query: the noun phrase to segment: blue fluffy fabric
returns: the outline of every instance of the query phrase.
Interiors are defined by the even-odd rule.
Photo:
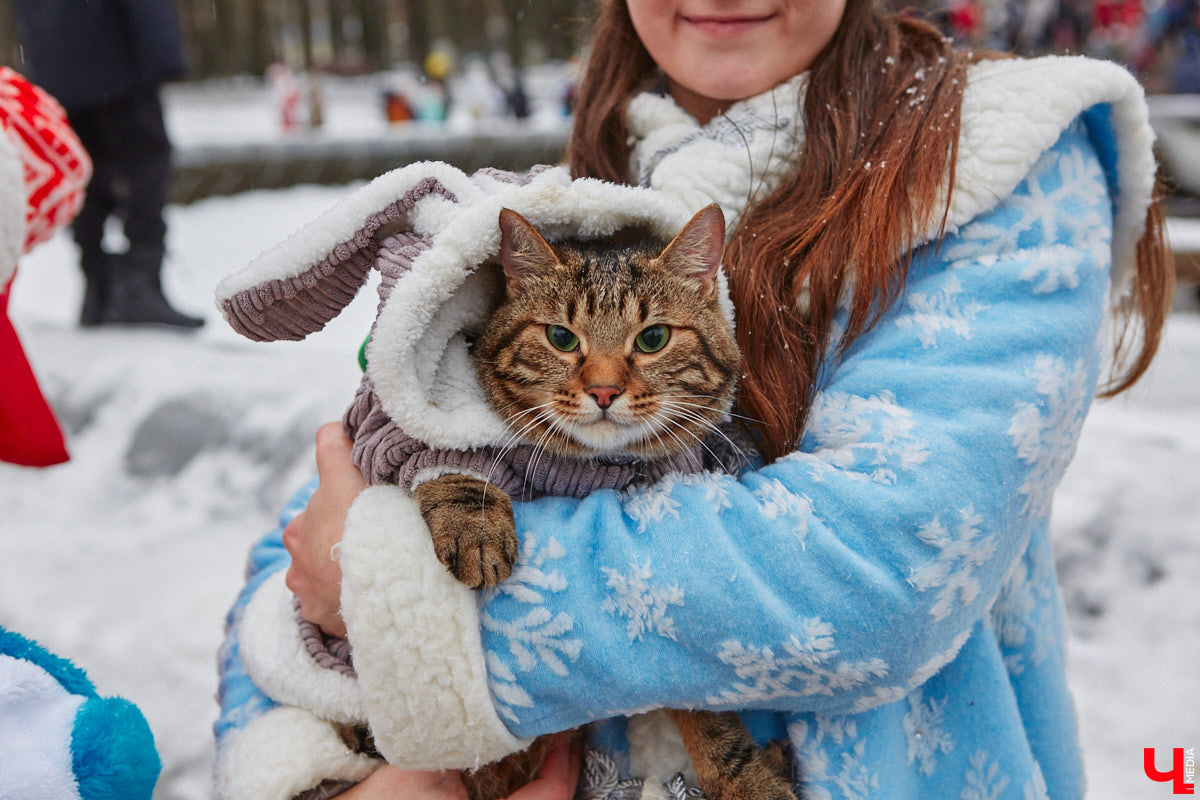
[[[49,674],[70,693],[87,697],[97,697],[94,686],[87,677],[84,671],[67,660],[49,652],[33,641],[16,633],[0,627],[0,653],[35,664]]]
[[[77,714],[72,734],[73,767],[82,800],[131,800],[151,797],[161,766],[149,726],[136,706],[122,698],[96,698],[85,703]]]
[[[61,733],[70,740],[72,769],[81,800],[150,800],[161,766],[149,726],[137,707],[123,698],[101,698],[84,671],[69,661],[48,651],[28,638],[0,627],[0,654],[29,663],[42,670],[69,693],[84,698],[74,719],[71,730]]]

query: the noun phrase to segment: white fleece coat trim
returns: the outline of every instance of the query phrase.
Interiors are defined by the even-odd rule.
[[[382,764],[380,760],[352,752],[341,740],[332,724],[300,708],[274,708],[236,732],[231,732],[214,768],[216,796],[222,800],[290,800],[297,794],[328,780],[362,781]]]
[[[72,738],[75,718],[86,698],[69,692],[45,670],[33,663],[7,655],[0,655],[0,789],[0,795],[11,800],[40,800],[44,798],[76,800],[80,797],[73,769]]]
[[[0,133],[0,290],[15,271],[17,262],[23,251],[25,232],[25,219],[27,198],[23,167],[17,151],[7,132]]]
[[[1113,188],[1116,201],[1113,241],[1113,277],[1114,297],[1126,292],[1132,272],[1136,244],[1145,229],[1145,215],[1153,197],[1156,169],[1153,147],[1154,138],[1142,87],[1128,71],[1115,63],[1074,56],[1051,56],[1042,58],[983,61],[971,67],[964,99],[955,185],[948,222],[951,232],[995,206],[1012,192],[1040,156],[1056,142],[1063,130],[1085,110],[1101,104],[1110,104],[1116,141],[1117,185]],[[936,225],[926,232],[927,241],[936,237]]]
[[[472,768],[525,748],[530,742],[511,735],[497,714],[489,692],[481,643],[476,593],[456,580],[435,557],[431,539],[414,501],[396,486],[374,486],[362,492],[348,515],[342,549],[342,608],[350,639],[355,643],[354,660],[375,746],[390,763],[409,769]],[[404,580],[393,580],[398,569],[405,573]]]
[[[962,121],[954,185],[946,230],[951,233],[1005,199],[1068,125],[1084,111],[1099,104],[1110,104],[1117,147],[1118,184],[1112,188],[1118,200],[1113,243],[1113,285],[1121,292],[1128,286],[1135,245],[1144,230],[1145,212],[1152,198],[1155,171],[1154,140],[1142,87],[1128,71],[1114,63],[1075,56],[1053,56],[1041,58],[982,61],[969,67],[961,115]],[[774,190],[788,173],[795,155],[783,143],[804,141],[793,120],[805,87],[805,76],[799,76],[759,96],[736,104],[703,127],[667,97],[646,93],[632,99],[628,108],[630,130],[637,138],[633,151],[634,169],[644,183],[693,205],[714,200],[721,204],[731,224],[750,194],[760,196]],[[936,239],[941,220],[937,218],[916,242],[920,244]]]
[[[311,657],[301,637],[294,610],[294,596],[286,586],[284,570],[267,578],[247,605],[238,634],[239,648],[247,673],[264,693],[281,704],[303,707],[320,717],[337,722],[360,722],[366,719],[357,683],[352,677],[320,666]]]

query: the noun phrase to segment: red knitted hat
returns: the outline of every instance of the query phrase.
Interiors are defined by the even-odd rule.
[[[6,311],[17,257],[48,238],[77,214],[91,170],[91,161],[67,121],[65,112],[53,98],[8,68],[0,67],[0,378],[0,460],[31,466],[44,466],[68,459],[62,433],[40,390]]]

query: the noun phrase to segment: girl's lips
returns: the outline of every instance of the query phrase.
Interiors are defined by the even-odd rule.
[[[762,16],[728,16],[714,15],[682,16],[681,19],[687,24],[706,34],[721,35],[735,34],[750,30],[772,19],[776,15],[771,14]]]

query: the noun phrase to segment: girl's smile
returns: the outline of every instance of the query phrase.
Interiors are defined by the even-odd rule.
[[[808,69],[837,29],[845,10],[845,0],[626,0],[630,18],[644,46],[667,78],[668,90],[679,105],[703,123],[725,110],[733,102],[757,95]]]

